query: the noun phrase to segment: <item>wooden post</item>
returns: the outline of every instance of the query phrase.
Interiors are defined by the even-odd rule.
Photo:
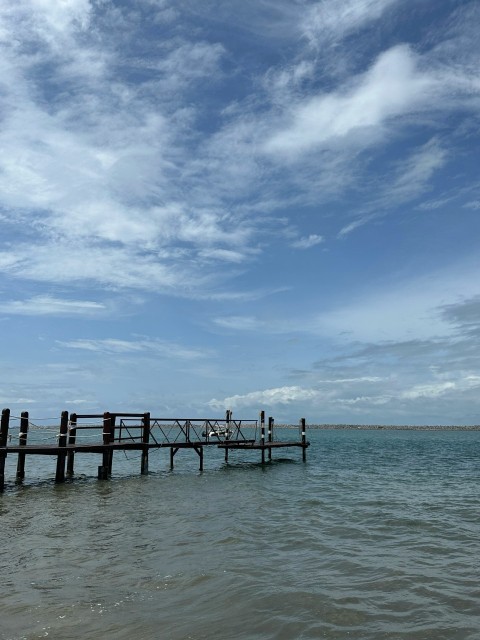
[[[302,418],[300,422],[301,429],[302,447],[302,458],[303,462],[306,462],[306,423],[305,418]]]
[[[263,465],[265,462],[265,412],[262,410],[260,414],[261,424],[261,446],[262,444],[261,453],[261,461]]]
[[[77,414],[75,413],[70,415],[70,427],[68,441],[68,445],[75,445],[76,441],[76,436]],[[72,449],[67,452],[67,468],[66,473],[67,477],[73,477],[74,473],[74,461],[75,453]]]
[[[170,469],[173,470],[174,466],[174,456],[177,452],[178,451],[178,447],[176,448],[174,447],[170,447]]]
[[[143,425],[143,430],[142,441],[144,445],[142,450],[141,465],[141,474],[144,475],[148,474],[149,450],[148,446],[150,435],[150,412],[145,412],[142,419]]]
[[[227,447],[225,447],[225,463],[229,464],[228,463],[229,451],[229,448]]]
[[[26,446],[27,442],[28,429],[29,425],[29,415],[26,411],[21,413],[20,427],[19,440],[19,446]],[[23,452],[18,453],[17,467],[16,478],[17,483],[21,483],[25,476],[25,460],[26,454]]]
[[[232,421],[232,413],[233,413],[231,409],[227,409],[227,410],[225,414],[225,422],[226,432],[225,439],[228,440],[230,439],[230,425]]]
[[[199,457],[200,462],[199,463],[199,469],[202,473],[203,469],[203,447],[201,446],[197,446],[199,447],[194,446],[194,449],[197,453]]]
[[[115,428],[116,416],[110,414],[110,434],[109,443],[113,443],[115,439]],[[109,450],[108,465],[108,474],[109,478],[112,474],[113,456],[113,449]]]
[[[65,480],[65,468],[66,452],[65,448],[67,443],[68,423],[68,411],[63,411],[61,415],[60,430],[58,442],[58,449],[55,482],[58,483],[63,483]]]
[[[109,412],[105,412],[103,416],[103,442],[104,448],[102,454],[102,465],[98,467],[98,479],[103,480],[108,479],[108,475],[110,460],[110,451],[106,446],[110,444],[111,435],[110,426],[111,417]]]
[[[273,417],[269,417],[268,420],[268,441],[270,444],[273,440],[273,431],[274,421]],[[272,459],[272,449],[270,446],[268,449],[268,460],[271,461]]]
[[[5,465],[7,453],[8,432],[9,428],[10,410],[6,408],[2,410],[0,428],[0,493],[4,492],[5,472]]]

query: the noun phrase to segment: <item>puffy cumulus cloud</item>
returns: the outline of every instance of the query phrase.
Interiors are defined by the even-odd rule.
[[[295,402],[316,399],[320,398],[320,394],[317,390],[311,389],[303,389],[297,386],[284,386],[286,387],[275,388],[252,392],[242,395],[236,395],[228,397],[222,400],[213,399],[207,404],[214,409],[226,408],[236,409],[248,407],[254,407],[282,405],[287,405]]]
[[[461,372],[452,372],[446,380],[444,376],[431,374],[429,382],[415,382],[401,371],[398,376],[364,376],[340,380],[316,380],[315,387],[290,386],[267,389],[211,400],[207,405],[214,410],[229,409],[237,410],[269,408],[280,414],[282,420],[296,420],[300,414],[308,417],[307,421],[312,423],[405,424],[471,424],[471,417],[466,415],[462,408],[462,400],[472,401],[480,386],[480,379],[478,375]]]

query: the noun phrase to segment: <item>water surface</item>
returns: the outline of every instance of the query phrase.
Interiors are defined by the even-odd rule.
[[[168,451],[151,453],[149,477],[139,476],[140,460],[137,454],[115,453],[112,481],[99,482],[94,478],[101,456],[84,455],[76,458],[77,479],[62,486],[53,485],[54,458],[27,458],[25,486],[14,486],[14,455],[8,463],[7,490],[0,498],[0,521],[4,548],[0,558],[2,582],[0,639],[16,640],[46,637],[58,639],[192,640],[238,638],[254,640],[312,638],[340,639],[479,640],[480,589],[479,584],[480,529],[479,468],[480,432],[455,432],[312,430],[306,464],[302,463],[300,449],[274,451],[274,462],[261,466],[259,452],[231,452],[229,466],[224,465],[223,454],[212,447],[205,452],[205,472],[198,474],[198,457],[191,451],[179,451],[174,472],[168,471]]]

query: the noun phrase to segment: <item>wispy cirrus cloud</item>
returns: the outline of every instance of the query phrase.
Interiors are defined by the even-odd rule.
[[[464,69],[458,65],[454,73],[435,58],[435,50],[420,54],[404,43],[376,53],[366,68],[354,69],[326,87],[318,88],[319,63],[306,43],[298,42],[290,60],[261,68],[233,99],[220,99],[212,112],[208,90],[200,101],[191,99],[200,81],[216,91],[222,82],[229,88],[229,73],[242,73],[243,57],[233,62],[228,44],[184,29],[180,17],[209,13],[181,3],[176,7],[167,2],[139,4],[127,15],[122,8],[82,0],[57,3],[23,0],[0,11],[4,118],[0,141],[5,152],[0,160],[3,221],[21,238],[25,233],[38,250],[32,265],[25,267],[21,247],[3,247],[3,261],[9,268],[8,275],[42,281],[96,281],[100,286],[157,287],[162,291],[168,283],[181,287],[184,279],[194,283],[192,291],[216,282],[208,268],[215,262],[232,267],[223,271],[226,278],[239,263],[248,264],[264,250],[259,233],[278,208],[324,201],[363,184],[362,152],[392,141],[427,112],[432,127],[446,108],[475,106],[464,97],[475,92],[474,85],[460,82]],[[378,21],[396,3],[391,0],[368,0],[348,3],[318,2],[307,8],[265,1],[255,14],[266,26],[270,18],[285,38],[288,32],[280,26],[290,21],[301,34],[310,24],[310,41],[335,41]],[[436,158],[433,147],[399,177],[393,165],[389,181],[398,199],[421,189],[449,157],[438,144]],[[98,243],[105,249],[101,269],[91,269],[70,259],[66,269],[46,263],[42,255],[56,261],[54,249],[58,242]],[[160,44],[148,34],[149,55],[139,55],[133,44],[147,22],[169,11],[169,19],[161,23],[166,31]],[[131,266],[119,278],[115,271],[126,255]],[[360,225],[358,221],[342,227],[345,234]],[[130,45],[120,48],[116,36],[121,35]],[[299,239],[301,249],[314,240]],[[291,162],[300,163],[294,173],[288,168]],[[227,19],[219,5],[218,20]],[[257,96],[259,85],[263,91],[261,101]],[[249,14],[243,7],[238,16]],[[452,43],[461,37],[451,34]]]
[[[79,339],[67,341],[57,341],[57,344],[61,347],[100,353],[117,354],[133,354],[144,353],[176,359],[185,360],[194,360],[211,355],[210,351],[190,348],[174,343],[157,339],[141,338],[133,340],[125,340],[114,338],[106,339]]]
[[[44,295],[39,295],[23,300],[12,300],[3,302],[1,306],[0,312],[9,314],[18,315],[45,316],[70,316],[79,315],[84,316],[97,315],[108,310],[107,304],[91,301],[64,299],[52,296]]]
[[[381,54],[367,72],[355,80],[354,87],[348,86],[341,90],[307,99],[295,105],[287,116],[285,125],[265,142],[265,153],[280,154],[290,159],[323,146],[327,147],[344,142],[353,145],[369,146],[384,138],[383,128],[389,124],[393,127],[393,119],[421,108],[430,107],[430,101],[439,88],[436,78],[419,69],[414,55],[407,45],[399,45]],[[368,137],[362,136],[362,132],[368,132]]]
[[[320,235],[316,234],[310,234],[310,235],[300,238],[292,242],[291,245],[293,248],[302,249],[308,249],[324,242],[324,237]]]
[[[183,169],[196,135],[193,128],[197,110],[183,105],[182,98],[201,78],[216,78],[225,49],[220,44],[174,38],[164,40],[162,48],[144,60],[150,68],[146,78],[138,74],[145,63],[117,50],[111,37],[103,40],[97,37],[103,29],[135,30],[141,16],[134,13],[131,27],[120,19],[122,14],[89,2],[45,3],[32,0],[22,0],[13,7],[0,10],[2,69],[6,90],[2,99],[4,118],[0,141],[5,152],[0,161],[0,186],[3,206],[9,216],[2,216],[14,233],[24,234],[31,227],[35,234],[36,258],[25,271],[21,243],[13,249],[3,246],[4,263],[17,265],[9,273],[15,276],[57,282],[62,271],[61,280],[96,279],[100,273],[104,284],[136,286],[136,277],[115,278],[114,273],[125,249],[134,255],[137,272],[150,263],[158,275],[168,272],[170,266],[154,251],[184,243],[190,252],[183,262],[184,273],[197,251],[200,262],[208,248],[210,258],[235,263],[242,262],[253,248],[247,246],[253,227],[225,211],[220,197],[207,197],[207,187],[200,187],[201,175],[190,162],[191,169]],[[87,268],[88,258],[81,261],[69,260],[65,271],[58,262],[53,245],[81,240],[104,247],[103,269]],[[49,82],[44,82],[36,69],[49,67]],[[187,196],[181,173],[189,175],[191,198]],[[143,269],[141,280],[154,282]],[[198,272],[198,268],[189,270],[190,282]],[[89,29],[93,14],[96,18],[95,29]],[[136,82],[131,81],[132,68],[136,68]],[[36,45],[35,51],[27,46],[28,40]],[[41,255],[50,255],[48,265]]]
[[[387,215],[392,209],[423,195],[432,188],[432,180],[435,175],[448,161],[448,153],[439,143],[437,139],[433,138],[425,144],[413,150],[407,157],[396,163],[394,169],[390,173],[390,177],[385,180],[386,184],[377,187],[378,193],[369,203],[366,211],[361,214],[357,219],[344,226],[339,232],[338,237],[343,237],[362,226],[372,221]]]
[[[257,331],[265,326],[263,322],[254,316],[225,316],[223,317],[217,317],[213,319],[213,323],[218,326],[226,329],[242,331]]]
[[[396,4],[398,0],[346,0],[340,3],[333,0],[322,0],[313,4],[307,11],[302,24],[302,29],[312,46],[323,46],[329,42],[334,43],[346,37],[353,31],[357,31],[379,19],[386,10]]]

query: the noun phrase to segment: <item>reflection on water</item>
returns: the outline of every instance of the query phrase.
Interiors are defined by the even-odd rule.
[[[306,465],[301,462],[301,451],[293,450],[288,462],[258,465],[258,453],[232,452],[231,465],[225,466],[222,453],[210,448],[205,456],[205,473],[198,474],[198,458],[190,452],[177,453],[175,472],[168,471],[168,454],[151,455],[149,477],[139,477],[139,460],[115,455],[113,480],[97,482],[95,455],[75,461],[84,477],[61,486],[42,480],[35,461],[27,461],[27,486],[16,489],[9,471],[7,492],[0,498],[0,510],[4,547],[0,560],[2,582],[0,639],[41,638],[70,639],[101,638],[194,640],[218,638],[272,639],[315,638],[474,640],[478,635],[479,490],[478,456],[480,449],[480,432],[311,431]],[[49,468],[52,479],[55,466],[51,459],[41,462]]]

